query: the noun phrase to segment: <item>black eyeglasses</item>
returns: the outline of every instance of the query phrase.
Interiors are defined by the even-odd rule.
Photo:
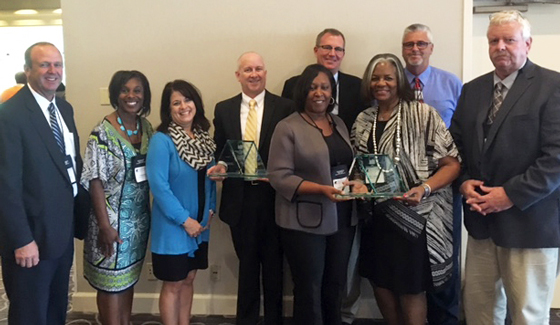
[[[431,43],[432,42],[417,41],[419,42],[407,42],[402,44],[404,48],[408,49],[412,49],[416,44],[417,48],[422,50],[427,48]]]
[[[325,51],[325,52],[329,52],[333,50],[333,47],[329,45],[319,45],[318,47]],[[341,47],[334,47],[335,52],[340,54],[345,52],[345,49]]]

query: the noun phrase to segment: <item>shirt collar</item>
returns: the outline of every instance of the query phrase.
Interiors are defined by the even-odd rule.
[[[28,83],[27,85],[36,101],[43,112],[47,112],[48,108],[51,103],[56,107],[57,107],[56,102],[56,96],[54,97],[53,98],[52,102],[47,99],[34,90],[30,84]]]
[[[426,85],[430,77],[432,71],[432,67],[430,66],[428,66],[424,72],[423,72],[418,76],[415,75],[405,68],[405,74],[410,83],[414,82],[414,78],[419,78],[422,84],[422,85]]]
[[[252,98],[248,96],[244,93],[242,91],[242,104],[249,106],[249,104],[250,100],[254,99],[257,103],[257,106],[258,108],[263,107],[264,103],[264,98],[266,90],[263,90],[262,92],[253,98]]]

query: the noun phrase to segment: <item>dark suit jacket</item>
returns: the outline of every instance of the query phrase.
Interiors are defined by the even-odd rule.
[[[512,87],[508,92],[493,124],[488,131],[486,142],[484,138],[483,127],[493,98],[493,72],[482,76],[466,84],[463,89],[450,129],[461,154],[463,167],[458,180],[459,184],[468,179],[484,180],[486,186],[503,186],[508,196],[515,205],[510,209],[485,216],[469,210],[468,206],[464,203],[465,224],[470,236],[479,239],[493,238],[495,245],[512,248],[560,247],[560,74],[543,68],[527,61],[526,65],[521,69]]]
[[[234,97],[221,102],[216,105],[214,116],[214,121],[215,133],[214,138],[217,146],[216,155],[217,160],[227,140],[242,140],[240,116],[240,107],[242,98],[241,93]],[[259,146],[258,151],[266,167],[268,162],[269,149],[271,138],[277,123],[295,110],[295,105],[292,101],[277,96],[266,91],[264,102],[264,110],[259,139]],[[241,179],[236,179],[230,178],[223,181],[219,214],[220,218],[226,223],[231,226],[235,226],[239,222],[241,215],[243,197],[244,181]],[[273,203],[275,192],[269,184],[265,183],[263,186],[263,196],[269,197]]]
[[[338,115],[344,122],[348,130],[351,130],[354,122],[359,113],[365,109],[366,107],[362,101],[360,91],[361,83],[361,79],[357,77],[339,72],[338,78],[339,100],[339,110]],[[295,76],[285,81],[282,93],[282,97],[290,99],[293,99],[293,95],[295,87],[300,76]]]
[[[50,127],[29,88],[26,86],[10,100],[0,106],[0,254],[13,255],[15,249],[22,247],[35,240],[39,249],[39,256],[42,260],[60,257],[65,252],[74,233],[74,200],[72,186],[64,164],[64,157],[56,143]],[[76,158],[76,172],[80,172],[82,168],[79,147],[79,139],[74,121],[72,105],[62,99],[56,97],[56,104],[68,128],[74,135]]]

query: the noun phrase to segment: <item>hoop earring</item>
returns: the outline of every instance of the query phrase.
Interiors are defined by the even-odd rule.
[[[335,105],[336,103],[335,99],[332,97],[331,96],[330,105]]]

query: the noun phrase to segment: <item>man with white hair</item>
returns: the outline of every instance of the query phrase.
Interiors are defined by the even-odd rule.
[[[458,180],[464,200],[465,225],[469,234],[466,260],[464,302],[467,324],[503,324],[502,315],[494,312],[500,301],[502,287],[505,291],[509,312],[514,324],[548,324],[550,308],[558,266],[558,250],[560,239],[560,74],[534,64],[527,58],[532,42],[529,22],[517,11],[504,11],[492,15],[487,33],[490,57],[495,70],[467,83],[464,87],[450,128],[462,157],[463,168]]]
[[[435,108],[448,128],[461,92],[462,82],[458,77],[449,72],[430,65],[430,58],[434,49],[433,36],[430,28],[424,24],[416,23],[405,28],[402,40],[402,56],[405,62],[405,72],[407,79],[415,93],[416,99],[422,101]],[[460,267],[461,227],[462,214],[461,197],[455,189],[454,192],[453,215],[453,268],[452,277],[446,287],[439,292],[427,292],[428,320],[430,324],[448,325],[455,324],[459,321],[459,299],[461,287]]]

